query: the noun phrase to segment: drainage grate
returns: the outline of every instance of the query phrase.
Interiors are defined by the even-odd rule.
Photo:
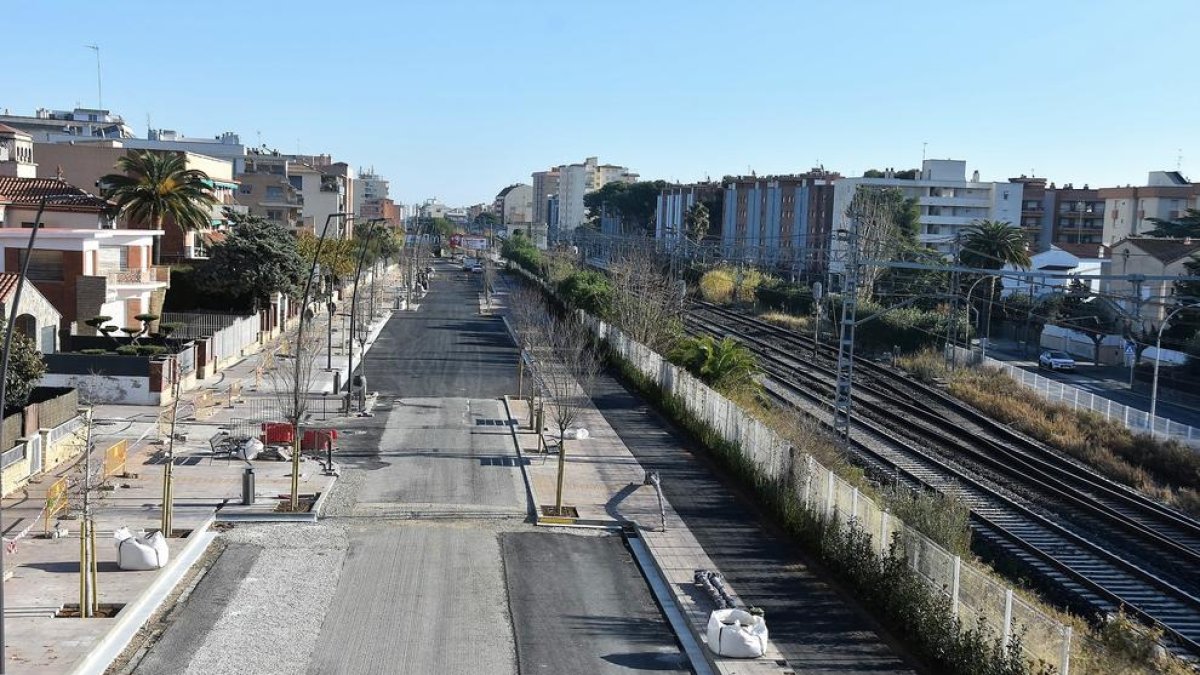
[[[480,458],[481,466],[505,466],[509,467],[526,466],[530,464],[529,459],[503,456],[501,457],[486,457]]]
[[[475,418],[475,425],[486,426],[506,426],[506,421],[498,418]]]

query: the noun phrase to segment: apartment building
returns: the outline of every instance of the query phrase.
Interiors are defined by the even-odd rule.
[[[1150,171],[1146,186],[1130,186],[1099,189],[1099,196],[1105,200],[1103,227],[1103,243],[1112,244],[1125,238],[1141,236],[1155,227],[1151,218],[1171,220],[1184,215],[1187,209],[1200,207],[1200,184],[1190,182],[1177,171]]]
[[[507,187],[498,195],[499,211],[502,222],[509,230],[527,228],[533,221],[533,187],[526,184],[516,184]]]
[[[327,236],[345,238],[353,234],[346,218],[329,216],[338,213],[351,213],[354,198],[353,183],[347,164],[329,162],[328,155],[304,156],[285,155],[275,152],[252,152],[246,157],[244,174],[239,175],[239,198],[255,215],[318,235],[328,222],[330,230]],[[317,166],[310,162],[325,162]]]
[[[724,187],[719,183],[699,183],[688,185],[676,185],[663,188],[656,200],[655,227],[655,237],[666,241],[677,242],[688,236],[686,218],[688,211],[697,203],[704,203],[709,209],[709,227],[706,239],[720,242],[722,232]]]
[[[721,244],[723,255],[728,258],[772,266],[799,275],[817,276],[825,273],[835,215],[837,188],[841,179],[839,174],[821,169],[815,169],[803,175],[735,178],[725,183],[722,221]]]
[[[638,175],[621,166],[607,164],[601,165],[596,157],[588,157],[584,162],[557,167],[557,221],[549,229],[551,241],[567,237],[575,228],[587,222],[587,212],[584,202],[584,196],[588,193],[599,189],[609,183],[618,181],[632,183],[637,181]],[[541,178],[544,190],[549,175],[545,175]],[[539,180],[535,174],[534,181]]]
[[[834,188],[834,229],[848,229],[850,224],[845,213],[859,186],[899,188],[906,196],[918,199],[921,225],[919,241],[944,253],[950,253],[957,235],[978,220],[990,219],[1017,224],[1021,223],[1023,196],[1022,183],[981,181],[976,170],[968,180],[965,160],[924,160],[920,173],[913,179],[899,178],[890,170],[881,178],[843,178],[836,181]]]
[[[1200,253],[1200,240],[1130,237],[1119,241],[1112,246],[1111,263],[1111,273],[1124,276],[1179,276],[1188,274],[1185,264]],[[1175,302],[1173,298],[1174,280],[1157,280],[1114,279],[1109,282],[1108,293],[1121,298],[1120,303],[1126,311],[1150,323],[1152,328],[1157,328]]]
[[[56,143],[85,142],[91,140],[131,139],[136,135],[120,116],[114,115],[107,109],[77,108],[70,110],[53,110],[42,108],[36,109],[34,116],[10,115],[7,110],[0,117],[0,123],[28,134],[35,143]]]
[[[1050,246],[1082,244],[1102,244],[1105,208],[1105,201],[1100,195],[1100,191],[1086,185],[1077,189],[1071,182],[1057,188],[1053,182],[1047,184],[1047,178],[1020,176],[1009,181],[1022,186],[1021,216],[1019,224],[1037,251],[1048,250]]]
[[[556,167],[546,171],[534,172],[532,176],[532,200],[533,204],[532,223],[545,227],[550,224],[549,209],[549,199],[558,194],[561,167]]]

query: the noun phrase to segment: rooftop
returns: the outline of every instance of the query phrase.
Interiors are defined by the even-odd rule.
[[[1189,238],[1181,239],[1141,237],[1137,238],[1128,238],[1122,241],[1136,246],[1146,253],[1164,263],[1174,262],[1200,251],[1200,239],[1193,239]]]
[[[47,208],[100,212],[108,208],[110,203],[75,186],[55,178],[25,178],[0,176],[0,203],[27,206],[37,206],[43,198],[47,200]]]

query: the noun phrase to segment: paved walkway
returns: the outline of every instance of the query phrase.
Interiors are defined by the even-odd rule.
[[[63,604],[79,602],[79,563],[78,514],[82,509],[81,498],[72,487],[68,512],[46,519],[47,493],[60,477],[75,486],[83,481],[83,460],[62,466],[52,475],[30,484],[3,501],[5,538],[15,540],[4,558],[9,577],[4,587],[8,669],[9,673],[63,673],[87,655],[118,619],[50,619]],[[209,520],[217,509],[241,503],[243,469],[253,466],[256,476],[256,504],[241,510],[268,515],[290,491],[290,463],[213,458],[209,439],[221,433],[257,433],[262,420],[280,420],[271,380],[261,369],[281,339],[277,339],[181,396],[176,432],[174,480],[175,530],[192,530]],[[98,483],[105,450],[118,441],[126,441],[129,449],[123,475],[109,477],[112,490],[96,493],[93,502],[97,533],[99,602],[131,605],[158,577],[162,571],[135,572],[118,570],[111,532],[124,525],[136,530],[158,530],[161,520],[162,477],[166,450],[166,425],[160,429],[159,407],[98,404],[94,411],[92,464],[94,480]],[[324,353],[317,361],[312,381],[313,394],[326,393],[324,397],[312,396],[312,420],[339,426],[337,395],[330,396],[335,372],[341,371],[340,381],[347,382],[349,354],[336,346],[331,358],[334,370],[326,370]],[[334,481],[316,460],[308,459],[301,464],[300,494],[318,495],[327,492]],[[371,325],[368,350],[390,314],[388,310]],[[327,335],[327,315],[320,315],[311,323],[314,334]],[[59,528],[67,534],[62,538],[41,538],[42,532]],[[172,556],[182,548],[184,539],[169,539]],[[278,364],[294,363],[277,357]]]

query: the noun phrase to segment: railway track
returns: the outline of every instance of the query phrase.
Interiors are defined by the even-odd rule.
[[[970,507],[976,536],[1063,591],[1073,602],[1104,612],[1123,606],[1149,623],[1160,626],[1185,652],[1200,656],[1200,601],[1195,570],[1200,569],[1200,523],[1104,478],[932,388],[906,380],[900,373],[861,359],[855,370],[854,449],[878,473],[938,490],[957,493]],[[805,405],[828,419],[835,376],[830,348],[814,350],[812,339],[720,307],[697,302],[688,318],[689,328],[738,339],[759,354],[771,395],[792,405]]]

